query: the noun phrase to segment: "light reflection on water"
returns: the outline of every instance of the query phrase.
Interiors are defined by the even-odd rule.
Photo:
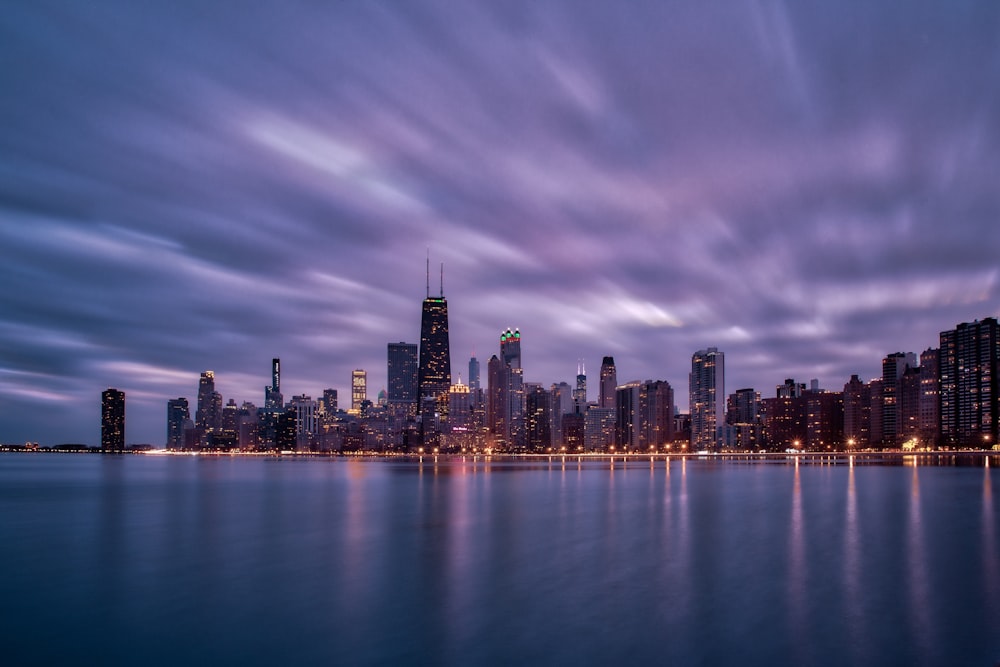
[[[0,621],[5,655],[10,664],[134,663],[364,663],[503,664],[530,662],[713,664],[993,664],[1000,660],[1000,555],[993,468],[926,467],[915,456],[910,467],[749,463],[616,457],[612,462],[561,456],[527,463],[479,457],[401,461],[19,455],[0,456]]]

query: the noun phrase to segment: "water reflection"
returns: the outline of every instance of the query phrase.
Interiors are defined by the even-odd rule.
[[[863,593],[860,580],[861,572],[861,558],[862,549],[860,529],[858,523],[858,503],[854,470],[852,457],[848,472],[848,479],[845,503],[845,521],[843,547],[843,570],[845,617],[848,633],[849,646],[854,647],[860,646],[865,631],[862,599]]]
[[[789,533],[789,554],[787,579],[788,597],[788,621],[792,636],[798,636],[806,631],[807,590],[806,573],[805,538],[799,458],[795,458],[791,515]],[[797,642],[794,645],[798,651],[802,649],[802,644]],[[803,663],[804,657],[797,654],[797,662]]]
[[[930,583],[924,539],[919,479],[919,469],[914,462],[910,487],[908,517],[906,536],[906,552],[903,559],[907,566],[907,590],[909,598],[909,610],[912,617],[912,630],[910,634],[918,647],[922,663],[930,660],[930,650],[933,643],[932,633],[936,630],[931,618],[932,608],[929,590]]]

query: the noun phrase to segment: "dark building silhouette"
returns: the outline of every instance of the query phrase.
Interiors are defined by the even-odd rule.
[[[870,446],[871,410],[871,386],[865,383],[855,373],[845,385],[843,391],[844,427],[844,443],[847,449],[862,449]]]
[[[167,438],[166,445],[168,449],[182,449],[184,445],[184,431],[190,420],[190,414],[188,400],[183,397],[180,398],[168,400],[167,409]]]
[[[983,320],[959,324],[954,330],[940,332],[940,420],[942,445],[952,447],[990,448],[998,443],[1000,420],[1000,397],[998,393],[998,373],[1000,365],[1000,327],[996,318],[988,318]]]
[[[422,412],[425,402],[431,400],[436,402],[447,396],[451,383],[450,351],[447,302],[443,294],[443,268],[441,290],[438,297],[431,297],[429,293],[429,269],[427,296],[423,301],[422,310],[418,373],[418,411]]]
[[[125,448],[125,393],[114,388],[109,388],[102,393],[101,449],[106,452],[122,452]]]
[[[411,406],[415,414],[418,391],[418,344],[400,342],[388,344],[387,355],[387,378],[388,382],[386,398],[390,406]]]
[[[617,375],[615,363],[612,356],[604,356],[600,370],[598,407],[603,408],[615,408],[615,394],[617,387]]]
[[[551,426],[552,422],[551,407],[551,394],[539,384],[530,383],[525,386],[526,416],[525,420],[526,428],[526,446],[529,451],[546,451],[551,445],[552,441]]]
[[[282,409],[284,404],[282,395],[280,389],[280,358],[273,358],[271,372],[271,385],[265,388],[265,409],[276,410]]]

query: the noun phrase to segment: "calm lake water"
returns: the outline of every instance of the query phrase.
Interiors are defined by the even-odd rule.
[[[1000,462],[963,467],[864,466],[664,460],[423,461],[0,454],[0,660],[5,664],[357,664],[978,665],[993,667],[1000,659]]]

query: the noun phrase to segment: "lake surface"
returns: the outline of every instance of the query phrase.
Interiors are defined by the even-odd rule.
[[[994,666],[1000,658],[1000,457],[962,468],[719,462],[710,460],[461,460],[387,461],[340,459],[0,454],[0,659],[5,664],[366,664],[969,665]]]

